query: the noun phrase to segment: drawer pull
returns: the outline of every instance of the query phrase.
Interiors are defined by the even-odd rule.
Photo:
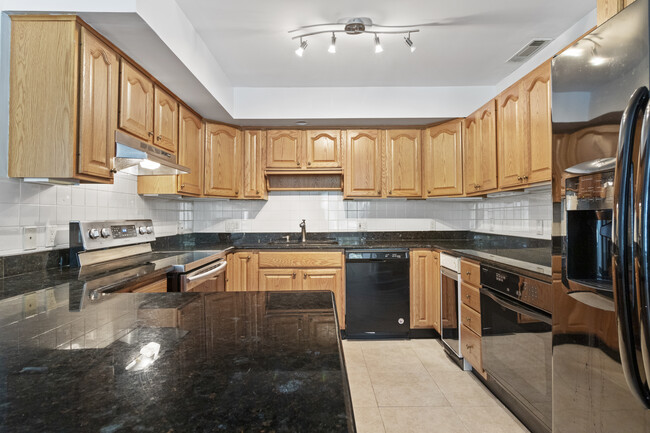
[[[309,274],[304,273],[306,274],[303,274],[303,279],[306,280],[308,275]]]
[[[471,271],[466,271],[466,275],[469,275],[467,276],[471,275]]]
[[[467,298],[468,300],[471,299],[471,295],[467,294],[466,296],[466,300]]]
[[[466,344],[466,348],[469,350],[470,350],[475,346],[472,344]]]
[[[466,321],[469,322],[471,322],[471,317],[466,317]]]
[[[292,278],[295,279],[296,278],[296,274],[295,271],[292,275]]]

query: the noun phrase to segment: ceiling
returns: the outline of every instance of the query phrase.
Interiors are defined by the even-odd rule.
[[[517,68],[520,64],[505,62],[533,38],[555,38],[595,8],[595,0],[404,0],[400,1],[374,0],[242,0],[238,1],[190,0],[175,0],[235,87],[310,87],[471,86],[494,85]],[[375,23],[387,25],[415,24],[433,22],[438,25],[420,27],[421,32],[411,35],[418,49],[411,54],[400,35],[381,36],[384,53],[374,54],[372,35],[338,35],[336,55],[328,53],[329,33],[308,38],[309,45],[302,58],[293,53],[298,44],[287,31],[305,25],[339,21],[342,17],[369,16]]]

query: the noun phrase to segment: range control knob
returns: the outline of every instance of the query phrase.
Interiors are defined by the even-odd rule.
[[[101,230],[101,234],[102,238],[106,238],[110,237],[111,233],[109,229],[107,228],[102,228]]]
[[[138,229],[139,233],[142,235],[144,235],[145,234],[147,230],[146,231],[146,227],[142,226],[141,225]]]
[[[100,235],[99,229],[93,228],[89,230],[89,237],[92,239],[97,239]]]
[[[146,229],[147,234],[149,234],[153,233],[153,227],[151,226],[147,226]]]

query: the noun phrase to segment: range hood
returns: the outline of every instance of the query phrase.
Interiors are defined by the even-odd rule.
[[[114,159],[114,170],[127,173],[138,176],[150,176],[188,174],[190,173],[190,169],[176,163],[176,156],[137,139],[127,134],[120,131],[115,131],[116,155]]]

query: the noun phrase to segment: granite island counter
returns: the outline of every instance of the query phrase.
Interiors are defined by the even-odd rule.
[[[355,426],[332,295],[326,292],[252,292],[199,294],[185,293],[146,294],[116,293],[106,295],[76,311],[71,311],[68,288],[64,285],[34,292],[31,305],[12,303],[13,298],[2,300],[0,309],[22,309],[22,314],[0,322],[0,431],[97,431],[108,432],[131,431],[318,432],[355,432]],[[140,354],[145,346],[155,349],[158,344],[159,352],[151,356]]]

